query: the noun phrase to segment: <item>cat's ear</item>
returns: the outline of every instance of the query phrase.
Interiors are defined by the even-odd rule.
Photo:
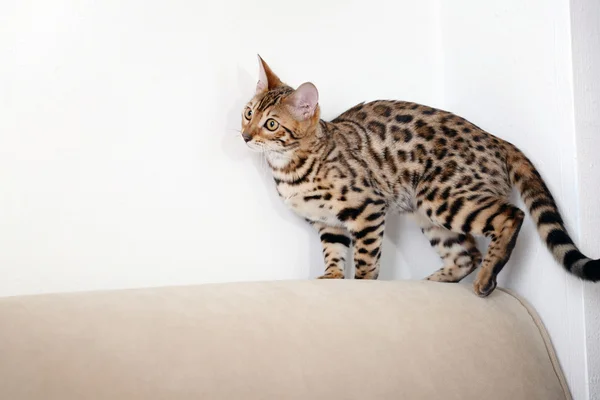
[[[256,94],[262,93],[281,85],[282,83],[278,77],[273,72],[265,61],[258,54],[259,68],[259,79],[256,88]]]
[[[311,82],[306,82],[301,85],[291,94],[284,100],[284,103],[295,118],[301,121],[309,118],[314,115],[318,102],[318,92],[316,87]]]

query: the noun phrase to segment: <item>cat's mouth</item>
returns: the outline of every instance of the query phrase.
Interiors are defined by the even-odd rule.
[[[271,146],[267,144],[259,142],[252,141],[246,143],[247,146],[251,151],[261,153],[282,153],[286,150],[277,147]]]
[[[247,146],[251,151],[261,153],[266,151],[263,144],[254,142],[253,142],[246,143]]]

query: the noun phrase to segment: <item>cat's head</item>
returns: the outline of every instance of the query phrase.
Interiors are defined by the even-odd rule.
[[[311,83],[304,83],[295,90],[281,81],[259,55],[259,77],[254,97],[247,103],[242,112],[242,137],[251,149],[265,152],[285,154],[301,146],[302,141],[314,133],[319,121],[320,112],[318,104],[318,93],[316,87]]]

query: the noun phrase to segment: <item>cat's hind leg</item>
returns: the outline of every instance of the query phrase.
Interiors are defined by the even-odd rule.
[[[475,270],[481,262],[482,258],[481,254],[477,248],[473,236],[469,234],[463,234],[450,231],[442,227],[436,226],[427,221],[423,220],[420,224],[422,232],[427,238],[433,248],[437,251],[443,262],[443,267],[426,278],[428,280],[442,282],[458,282]]]
[[[525,214],[519,209],[508,203],[504,198],[486,193],[481,194],[472,194],[466,197],[449,195],[447,198],[434,201],[423,202],[423,208],[434,224],[460,234],[469,234],[487,236],[491,241],[474,284],[474,290],[480,297],[486,297],[495,289],[497,276],[509,259],[515,244]]]

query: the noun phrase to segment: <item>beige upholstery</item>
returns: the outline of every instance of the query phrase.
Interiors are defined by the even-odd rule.
[[[520,300],[498,289],[487,300],[476,297],[469,286],[429,282],[343,281],[305,281],[206,285],[202,286],[0,298],[0,399],[20,400],[119,399],[298,399],[427,399],[546,400],[571,399],[542,326]]]

